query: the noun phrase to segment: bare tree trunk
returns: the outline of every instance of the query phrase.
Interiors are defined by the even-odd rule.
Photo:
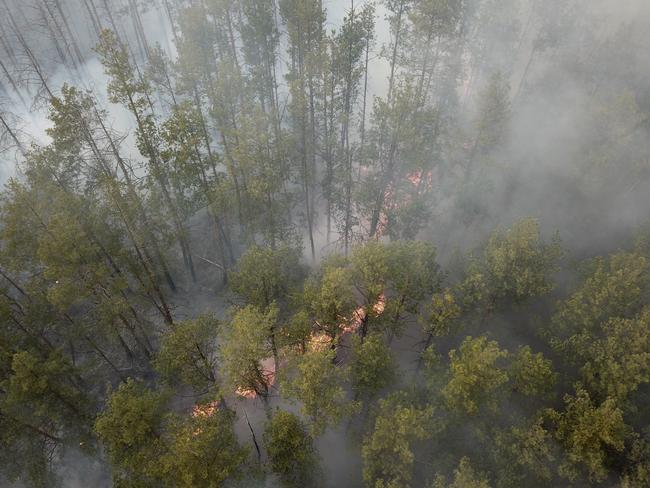
[[[59,27],[55,19],[50,16],[51,12],[46,13],[46,10],[44,10],[43,5],[47,7],[47,3],[43,1],[42,3],[38,3],[36,4],[42,19],[49,32],[51,42],[53,43],[59,57],[63,65],[67,67],[67,62],[68,60],[64,51],[59,42],[59,36],[62,36],[62,32],[57,28]]]
[[[175,293],[176,287],[170,273],[166,262],[156,240],[151,231],[151,226],[145,209],[131,179],[130,173],[125,163],[120,154],[111,134],[110,134],[95,106],[95,116],[100,125],[102,131],[108,139],[112,151],[114,155],[126,181],[127,187],[137,205],[140,216],[143,221],[143,227],[146,233],[147,239],[154,250],[157,260],[163,271],[164,276],[170,289]]]
[[[386,121],[383,119],[380,130],[379,152],[380,166],[382,173],[381,183],[372,214],[371,219],[369,236],[372,237],[376,234],[380,216],[384,201],[386,187],[390,182],[389,173],[392,173],[392,160],[384,168],[384,140],[386,136]],[[387,99],[387,105],[389,109],[392,105],[398,50],[401,41],[402,21],[405,5],[405,0],[400,0],[399,9],[397,15],[395,38],[390,65],[390,72]],[[393,147],[396,141],[392,141],[389,151],[389,156],[394,153]]]
[[[27,104],[20,91],[15,81],[6,66],[0,57],[0,68],[9,82],[10,85],[24,107],[28,108]]]
[[[76,39],[68,22],[65,13],[62,8],[60,0],[54,0],[55,6],[62,20],[64,26],[67,32],[69,37],[69,41],[77,57],[80,66],[82,66],[84,62],[84,59]]]
[[[98,16],[92,0],[83,0],[84,7],[85,7],[92,25],[97,38],[99,38],[102,29],[101,25],[101,21]]]
[[[24,158],[27,156],[26,150],[16,134],[8,124],[1,112],[0,114],[0,122],[16,145],[16,146]]]
[[[53,93],[50,89],[43,73],[37,60],[26,41],[10,10],[7,5],[6,0],[2,0],[13,31],[20,44],[30,61],[31,66],[41,83],[41,87],[45,90],[50,100],[55,98]]]

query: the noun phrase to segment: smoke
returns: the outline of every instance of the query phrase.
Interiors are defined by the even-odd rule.
[[[611,250],[648,219],[650,196],[643,182],[648,178],[648,87],[639,80],[648,80],[649,52],[641,47],[650,22],[649,4],[642,1],[602,1],[573,3],[575,9],[557,13],[567,15],[568,25],[559,30],[557,44],[544,50],[534,51],[540,29],[526,27],[526,16],[534,2],[523,8],[518,22],[522,29],[519,50],[496,53],[495,58],[511,56],[514,61],[510,74],[510,114],[506,130],[498,147],[479,162],[479,176],[463,188],[458,186],[455,173],[451,172],[437,182],[437,190],[444,197],[433,206],[433,224],[427,234],[448,254],[457,246],[464,249],[477,245],[497,226],[507,226],[515,220],[527,216],[537,217],[547,234],[558,231],[565,246],[581,256]],[[476,113],[482,96],[479,88],[465,102],[468,108],[465,130],[472,131],[472,112]],[[469,207],[475,211],[475,218],[468,223],[458,219]],[[485,72],[498,72],[503,66],[487,66]],[[447,194],[449,187],[462,194]]]
[[[452,132],[445,137],[441,168],[435,172],[434,188],[427,204],[428,224],[419,237],[436,243],[442,262],[449,263],[457,250],[468,250],[480,244],[493,229],[527,216],[538,217],[546,236],[558,231],[563,243],[578,258],[611,251],[624,244],[638,227],[647,222],[650,212],[650,50],[647,45],[647,33],[650,28],[650,3],[646,0],[509,0],[505,2],[485,0],[476,16],[477,22],[465,46],[472,55],[466,57],[457,89],[460,107]],[[99,62],[90,49],[95,42],[83,14],[67,9],[86,59],[80,69],[85,79],[76,81],[67,69],[51,60],[52,47],[37,32],[29,39],[47,71],[49,84],[56,89],[66,82],[80,84],[93,92],[107,110],[114,129],[125,134],[133,130],[132,117],[122,108],[107,102],[105,87],[108,81]],[[508,115],[497,145],[474,160],[474,176],[466,182],[467,141],[473,140],[480,109],[493,75],[502,74],[508,85]],[[358,446],[350,446],[344,427],[329,430],[317,443],[329,486],[360,486]],[[25,107],[16,95],[5,87],[1,109],[12,113],[22,139],[37,144],[47,144],[46,130],[50,125],[45,107]],[[377,31],[369,75],[369,98],[386,94],[389,69],[380,52],[391,40],[385,7],[377,6]],[[175,57],[170,26],[157,1],[155,7],[143,15],[148,41],[159,44]],[[78,460],[74,475],[66,471],[66,486],[108,486],[103,468],[90,459]],[[419,340],[415,324],[396,345],[401,370],[412,371],[415,346]],[[324,2],[328,12],[327,29],[338,28],[351,4],[346,0]],[[247,402],[246,412],[259,441],[265,417],[261,405]],[[4,181],[16,173],[16,153],[0,152],[0,179]],[[333,248],[327,245],[324,215],[321,201],[316,237],[319,253],[328,254]],[[190,317],[197,308],[223,310],[226,306],[202,295],[202,301],[187,303],[182,311]],[[250,428],[240,414],[236,429],[243,442],[250,443]],[[123,148],[128,157],[138,159],[133,137],[129,137]],[[25,25],[36,22],[32,11],[23,9]],[[22,94],[27,98],[34,85],[23,84]],[[558,10],[550,13],[542,8],[553,4]],[[501,6],[491,18],[489,8]],[[481,34],[481,46],[471,44]],[[16,0],[10,4],[11,9],[23,3]],[[272,405],[296,409],[274,401]]]

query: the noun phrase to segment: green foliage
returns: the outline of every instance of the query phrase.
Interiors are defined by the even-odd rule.
[[[497,434],[495,442],[496,448],[497,486],[504,487],[519,487],[523,483],[534,484],[533,480],[541,486],[547,485],[554,476],[554,468],[557,454],[554,448],[554,440],[549,432],[543,427],[543,418],[539,417],[531,422],[521,426],[516,426]]]
[[[333,351],[317,351],[308,352],[301,356],[293,359],[293,364],[289,376],[284,378],[283,385],[283,393],[288,397],[302,402],[301,412],[310,419],[312,434],[316,435],[321,434],[328,425],[335,425],[358,410],[358,403],[348,399],[344,387],[350,375],[349,368],[335,365]]]
[[[220,347],[223,373],[226,387],[232,391],[239,390],[251,390],[265,398],[268,394],[269,383],[268,376],[270,372],[263,369],[261,362],[272,356],[273,352],[269,337],[277,321],[278,309],[273,305],[264,313],[254,306],[250,305],[235,312],[232,319],[224,332],[223,341]]]
[[[374,488],[394,488],[411,486],[412,474],[415,457],[413,450],[414,443],[428,438],[433,434],[432,429],[433,407],[419,408],[413,405],[405,395],[396,393],[386,399],[380,400],[378,405],[379,409],[373,423],[370,431],[363,440],[362,450],[363,464],[363,477],[366,486]]]
[[[320,471],[314,437],[349,420],[347,430],[326,435],[319,446],[348,447],[363,458],[363,483],[372,488],[423,486],[437,473],[433,487],[463,488],[610,485],[632,488],[650,485],[650,433],[647,428],[650,369],[650,238],[641,233],[633,248],[589,260],[575,275],[567,266],[554,282],[562,254],[558,239],[543,240],[537,220],[528,217],[496,231],[457,268],[440,269],[432,238],[447,252],[466,248],[494,222],[509,218],[499,205],[519,202],[520,156],[535,161],[539,154],[524,152],[511,123],[528,117],[539,101],[558,101],[556,87],[579,87],[568,120],[554,113],[537,127],[541,142],[561,132],[548,121],[589,121],[549,155],[562,163],[560,195],[574,188],[587,218],[594,221],[644,197],[648,170],[646,76],[632,69],[639,28],[635,24],[605,37],[575,3],[561,0],[385,0],[376,12],[373,2],[352,2],[340,19],[329,19],[322,0],[246,0],[79,2],[99,42],[95,51],[108,79],[100,91],[53,85],[50,68],[56,64],[83,78],[83,58],[68,1],[33,0],[34,9],[12,16],[20,2],[7,2],[2,11],[3,79],[16,98],[35,95],[33,110],[48,102],[44,143],[5,108],[0,109],[0,152],[17,147],[18,168],[0,196],[0,479],[42,487],[59,484],[81,452],[109,465],[117,487],[261,486],[279,481],[288,486],[319,486],[328,482]],[[171,30],[174,56],[151,44],[142,15],[159,3]],[[220,307],[202,295],[227,279],[238,303],[227,322],[191,311]],[[51,59],[21,34],[22,23],[39,18],[59,59]],[[260,420],[253,415],[235,429],[236,412],[250,407],[261,396],[268,417],[260,450]],[[270,397],[297,402],[300,414],[270,411]],[[386,89],[376,89],[372,67],[378,57],[387,65]],[[385,46],[378,46],[374,28],[381,9],[390,32]],[[591,63],[593,52],[615,57],[618,76],[605,76],[609,63]],[[309,242],[314,272],[308,277],[302,263],[302,237]],[[129,121],[100,106],[102,97],[128,111]],[[608,241],[602,238],[569,257],[592,253]],[[576,380],[581,382],[562,405],[556,402]],[[245,467],[253,444],[259,461]],[[529,56],[520,74],[516,52]],[[515,200],[491,198],[501,188]],[[458,338],[464,326],[476,337]],[[550,325],[539,338],[537,323]]]
[[[58,460],[64,448],[69,445],[78,445],[80,449],[87,452],[92,448],[91,427],[91,403],[89,397],[80,389],[78,372],[60,350],[52,350],[45,357],[34,351],[23,350],[12,354],[8,347],[0,347],[0,468],[8,481],[25,481],[31,486],[41,487],[52,486],[58,481],[54,474],[53,464]]]
[[[305,312],[319,328],[335,339],[341,332],[341,324],[353,319],[353,314],[357,306],[355,298],[352,277],[349,269],[331,264],[324,264],[320,275],[312,276],[305,284],[302,300]]]
[[[458,350],[454,349],[449,352],[450,364],[449,380],[442,390],[442,394],[449,409],[457,415],[476,415],[483,406],[492,411],[496,411],[503,392],[503,386],[508,382],[509,376],[505,368],[499,365],[499,361],[509,356],[507,351],[501,350],[495,341],[490,341],[485,337],[472,338],[468,336],[462,343]]]
[[[510,376],[513,383],[514,390],[528,396],[542,396],[547,395],[552,392],[557,379],[557,375],[553,370],[552,362],[544,357],[541,353],[533,353],[529,346],[522,346],[514,357],[510,369]]]
[[[350,269],[355,287],[362,295],[364,312],[366,318],[363,322],[362,336],[369,330],[368,324],[376,321],[378,326],[394,334],[400,332],[402,327],[401,319],[408,314],[416,314],[419,310],[422,300],[439,289],[441,281],[440,269],[436,261],[435,247],[428,243],[414,241],[385,244],[378,242],[370,242],[363,246],[355,248],[350,259]],[[376,305],[380,302],[384,303],[380,309]]]
[[[164,480],[160,469],[160,459],[165,453],[165,444],[162,438],[167,400],[163,394],[151,390],[131,378],[110,394],[105,410],[98,417],[95,424],[95,431],[105,447],[114,470],[114,476],[116,483],[126,486],[154,486]]]
[[[283,247],[276,250],[256,246],[252,246],[240,259],[235,270],[230,275],[230,285],[232,290],[243,298],[247,304],[254,305],[261,309],[267,308],[275,301],[281,303],[287,300],[289,294],[293,291],[301,275],[301,270],[299,266],[299,260],[300,254],[295,250],[288,247]]]
[[[44,357],[37,353],[24,350],[15,353],[11,359],[11,374],[7,379],[3,379],[0,385],[4,393],[0,404],[3,414],[49,433],[55,437],[85,443],[89,442],[91,413],[92,404],[81,388],[78,372],[60,350],[52,351]]]
[[[396,372],[396,367],[389,348],[387,347],[381,334],[371,334],[362,341],[355,337],[352,344],[353,356],[351,367],[351,375],[352,387],[355,393],[366,399],[371,398],[390,384],[394,377]]]
[[[298,416],[288,412],[278,410],[266,424],[264,432],[264,444],[269,457],[271,470],[279,476],[285,486],[292,487],[315,486],[317,478],[317,461],[312,439]]]
[[[442,280],[439,266],[436,261],[436,249],[431,243],[416,241],[392,242],[388,247],[388,278],[390,283],[383,315],[390,321],[389,330],[394,331],[399,330],[398,320],[407,313],[416,314],[419,310],[421,302],[427,297],[438,291]]]
[[[248,449],[240,447],[233,426],[234,413],[221,408],[211,414],[188,417],[173,417],[166,428],[166,453],[159,461],[166,485],[182,488],[213,488],[224,486],[225,482],[241,476],[241,467],[248,459]]]
[[[164,379],[171,384],[179,382],[189,385],[198,390],[208,388],[216,382],[217,357],[216,352],[216,340],[220,327],[219,323],[213,316],[205,315],[194,319],[178,323],[162,337],[160,349],[155,358],[155,367]]]
[[[554,437],[562,444],[566,451],[566,456],[563,460],[559,470],[561,475],[572,481],[584,471],[591,482],[601,482],[605,480],[608,473],[607,458],[609,452],[622,452],[625,447],[625,441],[629,434],[630,428],[624,423],[623,414],[613,398],[608,398],[600,404],[594,404],[588,392],[578,385],[575,396],[566,395],[564,400],[566,404],[565,410],[561,412],[550,410],[548,415],[555,425]]]
[[[432,488],[491,488],[486,477],[476,472],[470,463],[470,461],[466,456],[460,460],[458,467],[454,471],[453,476],[453,480],[450,484],[446,484],[444,476],[440,475],[435,479],[432,485]]]
[[[371,241],[365,245],[356,247],[353,251],[349,261],[354,283],[363,295],[363,299],[368,308],[372,307],[378,300],[381,294],[385,292],[390,275],[390,251],[389,246],[379,242]]]
[[[189,416],[172,414],[167,411],[169,398],[167,394],[154,391],[130,378],[110,395],[106,408],[97,418],[95,429],[106,449],[113,468],[114,483],[118,486],[133,487],[158,486],[167,487],[218,487],[223,485],[224,481],[238,475],[241,464],[245,462],[249,452],[239,446],[232,425],[234,416],[231,412],[218,407],[207,414]]]
[[[607,258],[596,258],[587,264],[582,282],[568,298],[560,303],[552,321],[553,343],[556,348],[578,355],[597,332],[599,326],[610,318],[616,317],[627,318],[633,317],[644,303],[650,283],[650,263],[646,257],[635,253],[619,252]]]
[[[556,270],[556,263],[561,254],[561,250],[558,243],[545,244],[541,241],[538,222],[533,219],[525,219],[515,223],[510,229],[504,232],[498,230],[491,235],[485,250],[485,260],[489,281],[488,285],[494,299],[505,298],[511,298],[516,301],[521,301],[550,292],[554,286],[549,276]]]
[[[602,335],[585,346],[583,354],[588,359],[580,371],[587,385],[601,397],[610,397],[623,401],[640,386],[650,382],[650,307],[646,306],[638,316],[632,319],[612,318],[601,326]]]
[[[462,313],[462,309],[458,304],[455,296],[450,289],[445,289],[444,291],[434,294],[427,308],[427,312],[425,316],[421,317],[421,323],[425,332],[433,336],[439,337],[447,335],[451,333],[456,322]]]

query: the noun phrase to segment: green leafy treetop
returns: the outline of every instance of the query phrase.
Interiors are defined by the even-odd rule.
[[[314,448],[312,439],[299,417],[289,412],[278,410],[266,424],[263,439],[268,456],[271,470],[279,476],[283,484],[288,487],[302,487],[319,486],[318,479],[317,455]]]
[[[578,356],[585,345],[593,339],[602,323],[613,317],[630,318],[640,310],[650,289],[650,261],[643,255],[626,252],[618,252],[606,258],[597,258],[587,263],[584,270],[584,279],[568,298],[560,303],[552,319],[553,345],[560,350]]]
[[[164,424],[165,408],[167,400],[163,394],[151,390],[133,379],[129,379],[110,394],[105,410],[99,416],[95,424],[95,431],[105,447],[114,471],[114,479],[125,486],[153,486],[155,482],[162,483],[163,479],[159,461],[165,453],[165,445],[162,437]]]
[[[485,308],[489,314],[501,300],[510,300],[519,303],[548,293],[555,287],[551,276],[557,269],[557,262],[562,255],[562,250],[556,237],[549,245],[543,242],[540,235],[538,222],[534,219],[524,219],[514,223],[507,231],[499,230],[493,232],[483,251],[482,260],[472,256],[465,272],[465,277],[458,286],[465,308]]]
[[[438,475],[432,484],[430,488],[490,488],[491,486],[485,476],[475,471],[467,457],[462,457],[458,466],[454,471],[453,480],[451,483],[446,483],[444,476]]]
[[[288,374],[283,378],[282,391],[288,397],[299,401],[302,405],[301,412],[310,419],[312,433],[316,435],[322,433],[328,425],[337,423],[358,410],[358,403],[349,399],[346,394],[344,387],[350,375],[349,368],[335,365],[334,360],[335,351],[327,350],[317,350],[308,352],[301,356],[293,358],[290,365]]]
[[[551,434],[544,426],[544,420],[541,415],[531,421],[519,426],[515,426],[497,433],[495,439],[496,449],[493,451],[497,458],[495,463],[496,469],[497,486],[507,488],[516,488],[525,483],[531,486],[548,486],[555,474],[556,460],[559,454],[557,445]]]
[[[608,476],[607,458],[610,452],[623,452],[626,440],[630,433],[630,428],[624,423],[623,414],[613,398],[608,398],[600,404],[595,404],[586,390],[578,385],[575,395],[565,395],[566,408],[561,413],[551,409],[547,414],[555,426],[555,437],[562,445],[567,453],[560,467],[560,474],[572,481],[585,472],[591,482],[603,482]]]
[[[288,295],[293,292],[302,275],[299,264],[300,252],[288,247],[282,247],[275,250],[256,246],[251,246],[239,260],[236,268],[230,275],[230,285],[232,290],[243,298],[247,304],[253,305],[263,310],[270,306],[272,302],[285,303]]]
[[[95,424],[95,431],[105,447],[112,465],[114,482],[117,486],[130,487],[220,487],[227,480],[239,475],[240,466],[247,460],[248,451],[240,447],[233,429],[233,413],[223,408],[212,409],[206,414],[196,415],[168,413],[168,394],[151,390],[130,378],[110,395],[106,409],[99,415]]]
[[[533,353],[529,346],[522,346],[514,356],[513,360],[510,367],[510,376],[513,383],[513,389],[521,394],[529,396],[544,396],[550,394],[552,391],[557,379],[557,375],[553,370],[552,362],[544,357],[541,353]]]
[[[367,336],[363,342],[357,337],[353,337],[352,348],[353,352],[351,368],[351,375],[352,385],[355,395],[367,400],[373,397],[383,389],[388,386],[395,377],[396,367],[390,351],[384,340],[383,334],[376,333]]]
[[[366,486],[372,488],[394,488],[411,486],[415,456],[413,449],[413,443],[432,437],[433,408],[429,406],[422,408],[415,406],[404,393],[397,392],[385,399],[379,401],[379,409],[371,429],[364,439],[362,447],[363,469],[363,477]]]
[[[251,391],[267,400],[270,391],[271,377],[276,371],[268,371],[261,362],[273,356],[273,347],[270,339],[270,335],[277,321],[278,309],[274,305],[266,312],[260,311],[257,307],[250,305],[235,312],[224,333],[223,341],[220,346],[221,352],[221,365],[227,390],[244,392]]]
[[[338,263],[331,259],[323,264],[319,273],[312,276],[306,281],[302,297],[302,304],[305,312],[311,319],[317,328],[327,334],[333,339],[337,338],[342,332],[341,325],[355,319],[355,311],[357,307],[354,291],[352,275],[349,269],[345,267],[346,262]]]
[[[521,301],[550,292],[555,287],[549,276],[556,270],[556,263],[561,255],[559,243],[555,241],[550,244],[545,244],[541,241],[538,222],[533,219],[525,219],[517,222],[507,231],[495,231],[489,240],[485,252],[485,261],[489,279],[488,285],[495,299],[504,298],[511,298],[516,301]]]
[[[221,325],[213,316],[205,315],[194,319],[176,323],[174,327],[162,336],[160,348],[155,359],[155,367],[164,379],[170,384],[182,383],[191,386],[199,391],[214,385],[217,381],[216,374],[217,363],[216,346],[216,339]]]
[[[449,409],[456,414],[474,415],[478,413],[480,408],[484,406],[493,411],[497,408],[498,402],[503,393],[503,388],[510,378],[504,366],[500,366],[500,361],[508,357],[507,351],[499,349],[498,342],[490,341],[485,337],[472,338],[468,336],[462,343],[458,350],[454,349],[449,352],[450,364],[450,375],[447,383],[442,390],[442,394]]]

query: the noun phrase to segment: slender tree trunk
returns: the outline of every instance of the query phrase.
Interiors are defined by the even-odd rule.
[[[118,149],[112,136],[105,125],[96,107],[94,109],[95,117],[108,140],[112,152],[125,179],[129,193],[135,202],[144,225],[143,226],[147,233],[149,242],[154,249],[160,265],[163,269],[166,280],[172,291],[176,292],[176,287],[174,281],[172,280],[170,272],[157,243],[157,239],[151,233],[151,225],[148,216],[131,178],[130,172]],[[94,144],[94,138],[88,137],[90,143]],[[99,154],[98,148],[96,153]]]
[[[99,38],[102,29],[101,25],[101,21],[98,17],[95,8],[93,3],[92,5],[92,0],[83,0],[84,6],[88,14],[88,17],[90,20],[97,38]]]
[[[4,128],[16,145],[22,156],[24,157],[28,156],[25,148],[19,139],[16,134],[8,124],[4,117],[0,112],[0,123]]]
[[[82,66],[84,62],[84,59],[75,37],[71,29],[61,5],[60,0],[54,0],[55,5],[58,12],[61,18],[66,31],[67,31],[69,37],[69,41],[77,57],[80,66]]]
[[[379,151],[380,166],[382,173],[381,183],[371,218],[369,237],[375,237],[384,201],[386,188],[392,177],[392,160],[384,166],[384,141],[386,137],[386,120],[384,119],[381,124],[380,132]],[[402,28],[402,19],[404,12],[405,0],[400,0],[397,16],[395,37],[390,64],[390,72],[387,99],[387,105],[390,111],[392,107],[398,51],[401,40]],[[395,135],[393,135],[389,151],[389,160],[391,154],[394,154],[394,147],[396,142],[394,141]]]

